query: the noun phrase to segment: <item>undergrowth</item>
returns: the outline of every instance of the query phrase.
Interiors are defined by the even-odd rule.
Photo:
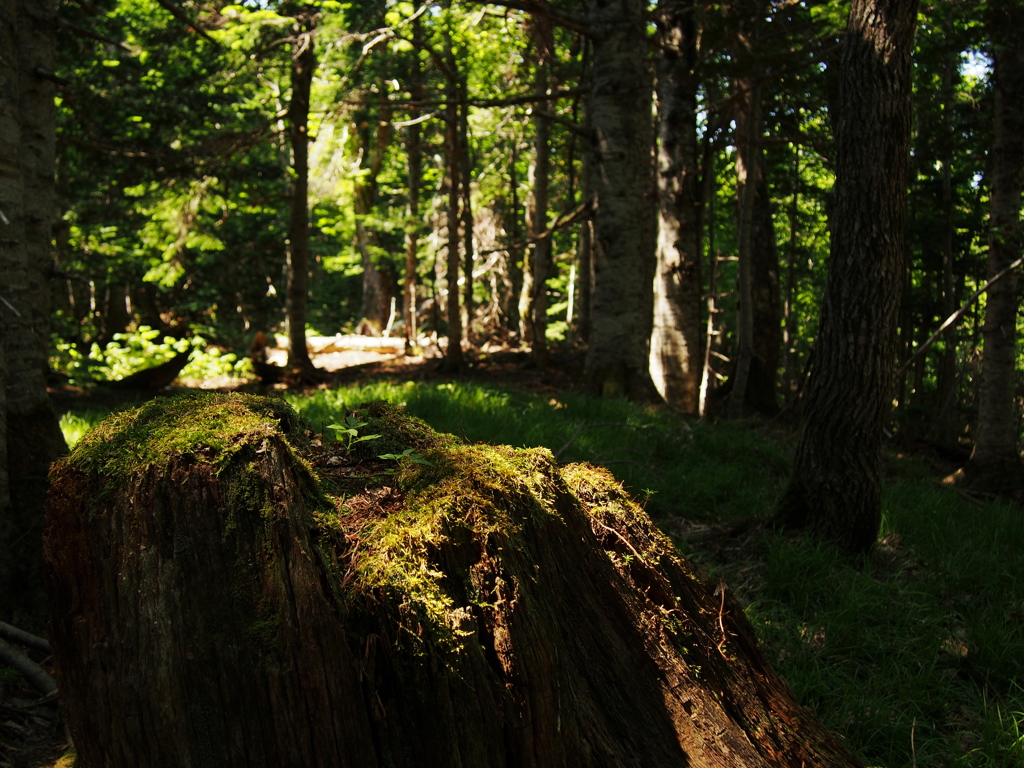
[[[802,703],[810,707],[871,766],[910,768],[1024,767],[1024,690],[1019,682],[1024,660],[1024,515],[1018,507],[999,502],[978,502],[941,486],[914,460],[889,457],[880,541],[872,555],[856,562],[841,558],[834,550],[799,537],[756,533],[730,549],[687,538],[686,532],[719,522],[770,513],[788,478],[793,437],[750,423],[694,424],[664,412],[613,400],[593,400],[570,393],[543,396],[466,384],[382,383],[287,398],[321,432],[358,403],[380,399],[399,403],[435,428],[472,442],[548,447],[561,462],[585,461],[609,466],[687,553],[739,592],[771,663],[790,683]],[[62,418],[69,439],[98,413]]]

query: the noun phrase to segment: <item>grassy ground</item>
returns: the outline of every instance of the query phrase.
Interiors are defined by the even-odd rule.
[[[889,456],[882,536],[872,556],[853,563],[803,538],[758,532],[721,536],[721,522],[770,513],[789,473],[793,436],[752,423],[701,424],[619,401],[596,401],[569,393],[539,395],[458,383],[381,384],[288,397],[317,430],[338,421],[346,409],[373,398],[405,403],[408,410],[437,428],[471,441],[549,447],[561,461],[588,461],[610,466],[681,548],[739,593],[773,663],[807,704],[872,766],[894,767],[1024,766],[1024,690],[1018,682],[1024,657],[1024,512],[1016,506],[967,498],[935,482],[926,468],[915,460]],[[62,419],[69,440],[99,416],[94,412]]]

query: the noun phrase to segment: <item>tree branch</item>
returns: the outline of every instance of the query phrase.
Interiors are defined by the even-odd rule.
[[[158,4],[166,10],[180,22],[184,24],[192,30],[206,39],[210,42],[219,47],[220,43],[216,40],[207,32],[192,21],[184,12],[184,11],[171,0],[157,0]]]
[[[542,16],[559,26],[584,34],[589,34],[589,30],[585,23],[584,17],[566,12],[553,8],[547,0],[468,0],[468,4],[485,5],[493,5],[514,10],[520,10],[538,16]]]
[[[0,637],[12,642],[29,647],[41,652],[46,653],[50,653],[50,646],[48,641],[44,638],[32,634],[4,622],[0,622]]]
[[[983,286],[979,289],[955,312],[948,317],[931,337],[922,344],[919,348],[901,367],[892,378],[897,382],[921,356],[935,343],[945,330],[958,321],[978,298],[985,293],[997,282],[1002,279],[1014,269],[1024,264],[1024,257],[1020,257],[993,277]]]
[[[57,685],[53,677],[37,664],[4,640],[0,638],[0,662],[18,671],[31,686],[44,695],[53,694],[57,689]]]

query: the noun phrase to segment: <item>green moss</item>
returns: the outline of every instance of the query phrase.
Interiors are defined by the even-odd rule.
[[[438,553],[474,541],[481,547],[492,537],[500,539],[502,549],[521,547],[518,537],[526,517],[532,514],[555,514],[545,499],[544,488],[557,471],[553,457],[547,449],[519,450],[505,446],[465,445],[444,438],[434,448],[423,451],[433,465],[413,465],[406,474],[402,487],[407,495],[402,509],[373,523],[362,530],[352,589],[393,609],[393,617],[409,638],[432,640],[435,646],[453,651],[460,647],[461,639],[469,634],[467,604],[473,602],[474,588],[469,584],[453,584],[437,561]]]
[[[282,401],[245,395],[203,393],[171,398],[157,398],[140,407],[112,414],[81,439],[69,457],[69,463],[93,477],[100,475],[110,478],[128,477],[173,456],[188,456],[199,462],[224,466],[238,451],[281,433],[298,437],[298,418],[289,406]]]

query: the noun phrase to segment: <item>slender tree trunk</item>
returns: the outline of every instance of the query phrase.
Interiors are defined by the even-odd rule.
[[[537,365],[544,366],[548,363],[547,330],[547,312],[548,308],[547,281],[550,276],[552,257],[552,237],[539,237],[547,230],[549,193],[551,120],[548,115],[549,104],[541,100],[550,90],[550,59],[554,42],[549,18],[537,15],[531,18],[531,39],[536,56],[534,86],[538,101],[533,109],[534,155],[530,167],[529,187],[530,193],[526,211],[527,227],[529,231],[532,271],[532,356]]]
[[[532,327],[528,327],[522,311],[522,299],[527,294],[526,282],[529,271],[528,256],[529,251],[522,248],[519,215],[519,201],[517,164],[519,155],[517,137],[513,135],[508,169],[509,183],[509,197],[511,208],[506,226],[509,242],[508,265],[511,287],[511,293],[508,309],[508,329],[517,335],[519,344],[529,343],[527,336],[528,332],[532,332]]]
[[[410,108],[409,117],[412,124],[408,126],[406,143],[408,162],[408,198],[405,240],[406,248],[403,290],[403,332],[406,354],[411,354],[418,338],[416,300],[419,234],[421,229],[420,210],[420,193],[422,177],[422,148],[421,127],[417,120],[419,116],[419,108],[414,106]],[[410,89],[411,100],[415,103],[423,99],[422,70],[417,54],[410,75],[411,84]],[[418,18],[414,23],[413,36],[418,40],[421,34]]]
[[[546,230],[548,217],[548,187],[550,168],[550,119],[537,113],[534,118],[535,135],[534,148],[534,159],[530,166],[530,197],[527,207],[527,225],[531,241],[528,247],[531,253],[530,260],[532,268],[530,312],[532,316],[531,332],[533,360],[540,366],[546,365],[549,357],[546,334],[548,304],[547,281],[550,276],[552,257],[552,240],[551,236],[539,237]]]
[[[837,134],[837,168],[830,262],[814,363],[808,386],[806,418],[796,453],[793,474],[776,517],[786,527],[804,527],[854,553],[869,550],[876,538],[881,516],[881,444],[883,424],[891,393],[900,289],[905,250],[904,234],[910,127],[911,56],[916,25],[917,0],[853,0],[845,38],[842,69],[842,97]]]
[[[1024,30],[1024,8],[1010,0],[994,0],[989,7],[987,19],[992,45],[995,120],[990,207],[988,274],[990,278],[1005,268],[1021,255],[1022,244],[1020,215],[1024,177]],[[997,492],[1013,492],[1024,488],[1024,476],[1018,446],[1019,416],[1015,407],[1016,331],[1018,305],[1017,276],[1015,270],[990,288],[987,296],[983,331],[984,347],[974,451],[963,472],[967,481],[975,489]]]
[[[390,106],[386,95],[382,95],[376,112],[371,109],[361,110],[357,115],[356,135],[359,143],[361,177],[355,184],[353,206],[356,222],[356,241],[361,256],[363,272],[360,317],[378,335],[385,327],[389,317],[393,292],[392,279],[386,270],[378,266],[376,253],[380,247],[380,240],[374,228],[367,223],[374,211],[378,195],[378,180],[384,161],[385,156],[393,137]]]
[[[753,75],[736,80],[735,88],[742,97],[735,112],[736,138],[736,167],[738,198],[738,217],[737,230],[738,252],[738,345],[728,404],[729,416],[736,418],[744,415],[747,385],[754,352],[753,345],[754,323],[752,289],[752,259],[755,197],[757,172],[755,154],[760,123],[759,88]]]
[[[951,48],[946,52],[943,64],[942,93],[942,208],[942,263],[941,290],[943,317],[948,317],[956,311],[958,302],[956,295],[954,276],[954,199],[952,179],[952,149],[955,139],[951,116],[954,107],[953,76],[957,66],[958,54]],[[944,347],[939,361],[936,388],[935,420],[931,433],[932,439],[939,445],[949,449],[955,449],[957,443],[959,415],[958,411],[956,351],[957,341],[957,328],[952,323],[944,335]],[[947,35],[952,33],[953,18],[949,15],[946,26]]]
[[[744,401],[748,408],[763,416],[775,416],[779,410],[777,390],[779,362],[782,340],[779,276],[779,258],[762,151],[757,152],[759,171],[756,186],[753,215],[754,227],[751,254],[751,293],[753,324],[752,337],[753,355],[751,359]]]
[[[447,185],[448,189],[447,222],[447,252],[446,271],[447,293],[446,307],[447,333],[448,340],[444,366],[451,371],[460,370],[463,364],[462,342],[463,332],[459,293],[459,277],[461,264],[459,232],[460,212],[460,182],[461,178],[459,136],[459,92],[456,66],[450,33],[445,35],[446,59],[449,70],[446,91],[445,124],[445,146],[447,161]]]
[[[308,121],[311,85],[316,65],[314,46],[314,22],[312,16],[296,21],[296,40],[291,62],[291,78],[292,92],[288,112],[288,129],[291,148],[293,177],[290,204],[289,239],[287,253],[288,283],[286,297],[286,315],[289,344],[288,367],[300,371],[309,371],[313,369],[306,344],[306,333],[308,298],[308,259],[309,237],[308,186]]]
[[[786,282],[783,303],[783,377],[786,401],[790,401],[796,390],[795,384],[797,379],[795,346],[797,335],[796,321],[793,306],[796,285],[797,245],[799,206],[800,161],[801,151],[798,146],[794,151],[792,181],[792,192],[789,215],[789,240],[787,256]]]
[[[469,135],[469,119],[468,87],[465,73],[459,77],[459,89],[460,97],[458,145],[460,154],[461,218],[463,241],[464,280],[463,301],[463,326],[467,342],[472,344],[471,335],[476,312],[474,302],[474,266],[475,262],[474,221],[472,202],[472,189],[473,169]]]
[[[763,128],[760,77],[761,63],[757,53],[757,42],[765,11],[764,0],[741,0],[731,5],[736,24],[734,48],[737,64],[744,72],[733,81],[738,103],[735,110],[736,162],[738,202],[739,314],[739,339],[735,368],[731,379],[728,409],[730,417],[739,417],[750,411],[774,413],[777,409],[775,398],[775,378],[778,359],[779,336],[777,258],[765,177],[763,151],[760,139]],[[773,343],[775,350],[764,350],[761,345]]]
[[[578,273],[578,304],[576,333],[578,340],[587,345],[590,336],[592,295],[593,291],[593,224],[589,217],[581,222],[577,245]]]
[[[666,402],[689,414],[698,413],[702,367],[701,288],[697,135],[697,39],[696,8],[693,0],[661,0],[659,5],[658,114],[658,198],[659,222],[650,369],[655,384]]]
[[[654,243],[645,228],[654,221],[647,215],[650,209],[652,128],[650,112],[652,85],[646,59],[645,4],[639,0],[595,0],[589,4],[588,24],[594,46],[589,115],[593,132],[594,252],[594,286],[591,311],[591,328],[584,373],[584,389],[599,396],[624,396],[639,400],[661,400],[649,373],[649,360],[654,254],[645,247]]]

